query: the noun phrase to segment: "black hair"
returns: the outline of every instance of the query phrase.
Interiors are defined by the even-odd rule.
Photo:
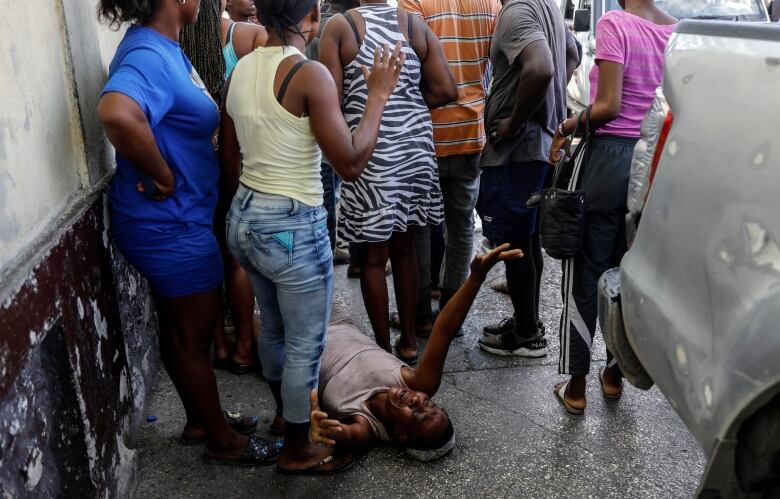
[[[415,439],[415,442],[407,442],[408,447],[417,450],[436,450],[441,448],[447,444],[452,438],[454,434],[454,428],[448,414],[447,419],[448,425],[441,434],[430,440],[426,438]]]
[[[225,62],[220,41],[220,29],[221,23],[220,0],[202,0],[200,12],[196,24],[182,28],[179,42],[183,51],[191,62],[202,79],[207,89],[216,102],[220,102],[220,98],[224,82]]]
[[[100,0],[98,7],[98,14],[99,18],[107,22],[112,29],[118,29],[122,24],[131,23],[146,24],[157,11],[161,4],[161,0]]]
[[[266,29],[274,31],[281,39],[284,45],[288,45],[287,36],[287,31],[292,31],[297,35],[306,40],[306,36],[298,29],[297,25],[301,18],[295,19],[296,15],[305,4],[311,3],[311,0],[254,0],[260,22],[264,25]],[[316,7],[317,2],[314,2],[314,7]]]

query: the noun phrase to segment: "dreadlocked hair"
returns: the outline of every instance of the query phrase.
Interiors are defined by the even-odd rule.
[[[109,24],[109,27],[116,30],[120,28],[122,24],[131,23],[146,24],[157,11],[160,5],[160,0],[100,0],[98,7],[98,17]]]
[[[180,46],[202,79],[208,91],[217,103],[221,101],[220,97],[224,81],[225,63],[222,51],[220,31],[221,24],[220,5],[220,0],[203,0],[197,22],[193,25],[185,27],[180,34]]]
[[[299,36],[306,40],[306,36],[301,32],[297,26],[297,22],[294,21],[291,16],[296,6],[306,0],[254,0],[260,22],[264,25],[267,30],[271,30],[277,34],[282,41],[283,45],[288,46],[288,41],[287,37],[288,31],[292,31]]]

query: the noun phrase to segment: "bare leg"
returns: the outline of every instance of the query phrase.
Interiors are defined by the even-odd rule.
[[[225,328],[225,317],[224,308],[220,302],[219,311],[217,317],[215,328],[214,345],[214,356],[216,360],[223,361],[227,360],[231,352],[231,346]]]
[[[258,362],[254,343],[255,339],[254,316],[254,294],[247,274],[237,261],[229,253],[225,253],[224,258],[226,273],[226,281],[229,303],[235,328],[235,345],[231,360],[237,364],[252,365]]]
[[[221,409],[214,372],[209,361],[209,352],[220,305],[221,287],[207,292],[173,299],[159,299],[158,305],[167,327],[161,336],[168,359],[166,367],[179,392],[188,414],[188,426],[197,421],[206,432],[208,449],[214,457],[236,458],[240,456],[247,442],[247,438],[236,433],[228,426]]]
[[[389,255],[389,241],[379,243],[362,243],[361,268],[360,282],[363,299],[374,333],[377,344],[387,351],[391,353],[389,321],[389,310],[388,295],[385,268]]]
[[[405,358],[417,355],[417,347],[415,337],[415,319],[418,297],[418,279],[417,264],[415,252],[415,243],[416,227],[409,227],[406,233],[394,232],[390,240],[390,255],[393,271],[393,277],[395,290],[396,302],[398,309],[401,328],[400,355]]]

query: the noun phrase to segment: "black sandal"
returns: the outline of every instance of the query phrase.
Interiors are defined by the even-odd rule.
[[[206,449],[203,455],[203,460],[210,464],[215,464],[246,467],[263,466],[267,466],[276,463],[280,452],[280,448],[278,444],[256,436],[250,436],[248,440],[247,444],[239,458],[235,459],[224,458],[209,456]]]
[[[244,435],[251,435],[255,433],[259,420],[258,416],[243,416],[235,412],[223,411],[224,416],[226,421],[231,428],[238,433]],[[187,446],[198,446],[206,444],[206,437],[188,438],[182,435],[179,439],[179,444]]]
[[[321,460],[319,463],[309,468],[298,470],[292,470],[281,468],[277,465],[276,470],[281,474],[287,475],[310,476],[317,476],[338,474],[346,471],[350,469],[354,466],[354,459],[351,455],[337,456],[331,455]],[[343,466],[331,469],[322,469],[322,468],[336,459],[342,459],[346,460]]]
[[[419,352],[413,356],[409,357],[403,357],[401,353],[400,346],[400,336],[394,344],[395,356],[410,366],[414,366],[417,362],[419,357]]]
[[[239,375],[243,375],[251,373],[261,371],[261,366],[260,362],[256,362],[251,364],[243,364],[231,361],[229,363],[228,369],[232,374]]]

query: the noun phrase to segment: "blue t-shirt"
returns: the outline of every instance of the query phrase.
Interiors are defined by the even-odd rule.
[[[132,98],[145,113],[160,151],[175,175],[176,187],[172,196],[163,201],[150,200],[136,190],[140,172],[121,154],[116,154],[117,170],[110,187],[109,198],[114,225],[129,221],[162,226],[179,223],[212,226],[218,193],[219,168],[212,141],[219,123],[219,108],[210,96],[200,78],[178,44],[149,28],[134,26],[128,30],[115,55],[109,70],[109,79],[102,93],[117,92]]]

